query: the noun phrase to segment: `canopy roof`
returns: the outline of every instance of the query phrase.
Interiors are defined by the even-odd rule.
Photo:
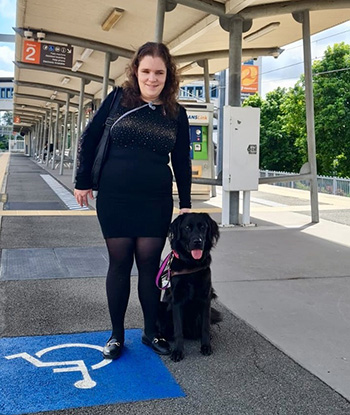
[[[17,0],[15,90],[14,103],[15,113],[23,115],[22,125],[25,120],[23,104],[28,110],[39,112],[48,108],[52,103],[61,101],[64,105],[68,91],[74,94],[70,103],[70,111],[78,108],[81,77],[89,77],[93,75],[93,80],[85,86],[86,100],[101,97],[105,52],[111,52],[117,59],[111,62],[109,78],[111,85],[123,82],[126,64],[137,48],[147,41],[154,40],[157,21],[157,0],[100,0],[95,2],[83,0]],[[181,0],[164,2],[169,11],[165,16],[163,40],[176,57],[184,75],[202,76],[204,70],[196,64],[191,64],[205,57],[209,57],[209,72],[212,74],[228,67],[229,33],[222,28],[227,18],[236,15],[244,19],[244,29],[242,47],[244,60],[269,55],[278,56],[283,46],[302,38],[302,28],[291,13],[310,9],[311,35],[344,22],[350,19],[350,2],[346,0],[304,0],[279,2],[275,0]],[[67,68],[60,68],[23,63],[22,56],[24,42],[23,33],[28,30],[32,32],[35,40],[38,32],[46,33],[44,42],[73,46],[73,64],[78,60],[83,63],[76,73]],[[124,10],[120,19],[109,31],[102,30],[101,25],[114,8]],[[86,47],[94,50],[90,56],[81,56]],[[63,85],[61,80],[65,77],[70,78],[68,83]],[[55,90],[57,98],[49,100]],[[249,35],[256,32],[256,36],[249,39]],[[28,120],[34,116],[28,113]]]

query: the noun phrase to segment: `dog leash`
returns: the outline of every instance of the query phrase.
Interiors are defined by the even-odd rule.
[[[165,290],[170,287],[171,283],[171,264],[174,257],[174,253],[172,250],[166,257],[163,261],[159,269],[158,273],[156,277],[156,286],[161,290]]]

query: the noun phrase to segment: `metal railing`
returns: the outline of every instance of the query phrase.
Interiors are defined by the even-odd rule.
[[[317,176],[318,190],[321,193],[325,193],[348,197],[350,197],[350,179],[344,178],[324,176]],[[309,180],[298,180],[296,181],[290,181],[277,182],[273,183],[274,185],[304,190],[310,190],[310,184]],[[260,170],[260,177],[262,178],[266,177],[291,176],[295,176],[295,173],[265,170]]]

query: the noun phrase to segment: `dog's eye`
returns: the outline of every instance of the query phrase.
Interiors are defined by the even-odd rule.
[[[188,224],[185,228],[185,230],[189,232],[190,230],[191,232],[191,228]]]

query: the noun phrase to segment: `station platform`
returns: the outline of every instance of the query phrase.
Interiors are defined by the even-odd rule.
[[[141,344],[142,316],[137,296],[137,269],[132,270],[132,291],[126,318],[127,336],[126,351],[118,361],[106,363],[101,358],[101,349],[109,336],[110,324],[105,293],[105,277],[107,270],[107,254],[92,201],[90,209],[79,210],[72,195],[72,171],[66,168],[62,174],[23,155],[2,153],[0,157],[1,218],[0,319],[0,415],[42,414],[87,415],[131,414],[296,415],[337,415],[350,413],[350,198],[319,194],[320,222],[312,225],[310,215],[309,192],[262,184],[257,192],[251,192],[251,226],[220,227],[221,236],[213,255],[212,273],[214,287],[218,295],[216,306],[223,314],[224,321],[212,328],[213,354],[206,358],[199,353],[199,342],[185,341],[185,360],[174,364],[168,356],[160,357]],[[208,212],[219,224],[221,220],[221,189],[217,188],[218,196],[207,201],[194,201],[192,210]],[[167,243],[164,254],[170,250]]]

